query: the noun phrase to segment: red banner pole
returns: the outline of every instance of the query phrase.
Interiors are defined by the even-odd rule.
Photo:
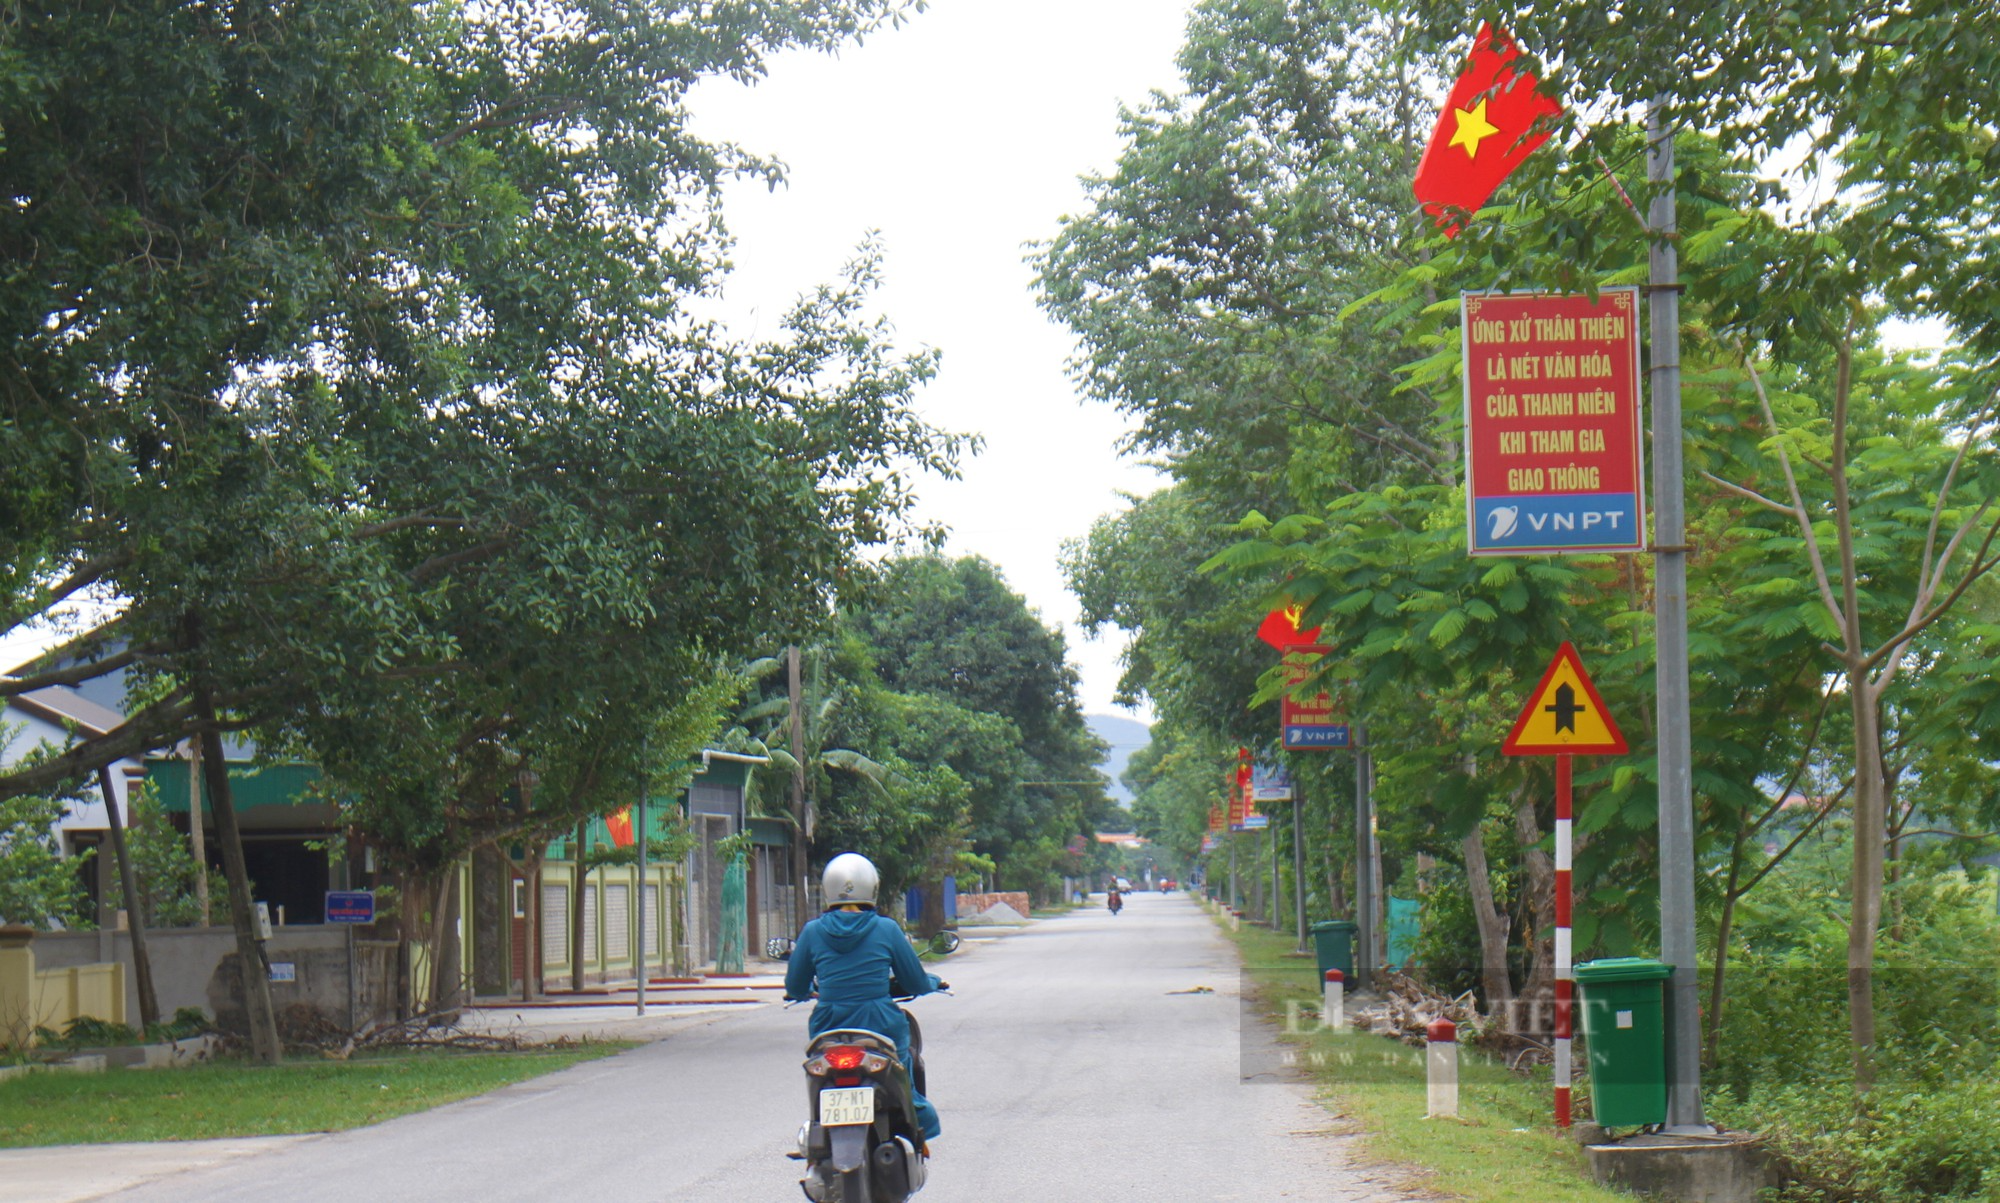
[[[1567,1129],[1571,1124],[1571,1104],[1573,989],[1571,928],[1572,910],[1572,755],[1560,752],[1555,756],[1557,783],[1555,828],[1555,1042],[1554,1065],[1555,1119],[1558,1126]]]

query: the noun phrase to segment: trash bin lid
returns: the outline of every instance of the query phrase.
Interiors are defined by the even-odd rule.
[[[1310,925],[1310,929],[1313,933],[1341,931],[1353,932],[1358,930],[1358,926],[1355,922],[1347,920],[1316,921]]]
[[[1663,980],[1672,976],[1674,967],[1656,959],[1639,957],[1624,957],[1594,960],[1576,965],[1573,972],[1576,980],[1583,983],[1599,983],[1631,981]]]

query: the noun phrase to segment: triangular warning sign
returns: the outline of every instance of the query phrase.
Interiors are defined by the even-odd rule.
[[[1505,755],[1590,754],[1626,754],[1627,744],[1582,665],[1574,647],[1565,640],[1516,722],[1502,749]]]

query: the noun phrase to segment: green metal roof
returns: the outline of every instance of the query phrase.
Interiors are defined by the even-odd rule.
[[[309,788],[323,775],[317,766],[300,763],[257,764],[245,761],[231,761],[228,770],[234,811],[241,812],[262,806],[291,806],[320,801],[308,796]],[[146,763],[146,779],[153,787],[165,812],[184,815],[189,809],[189,762],[181,759],[149,758]],[[203,782],[203,805],[208,806],[209,790]]]

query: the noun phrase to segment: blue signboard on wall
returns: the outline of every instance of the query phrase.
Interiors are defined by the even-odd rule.
[[[372,891],[328,891],[325,900],[325,919],[328,924],[361,924],[372,923],[375,918],[375,897]]]

